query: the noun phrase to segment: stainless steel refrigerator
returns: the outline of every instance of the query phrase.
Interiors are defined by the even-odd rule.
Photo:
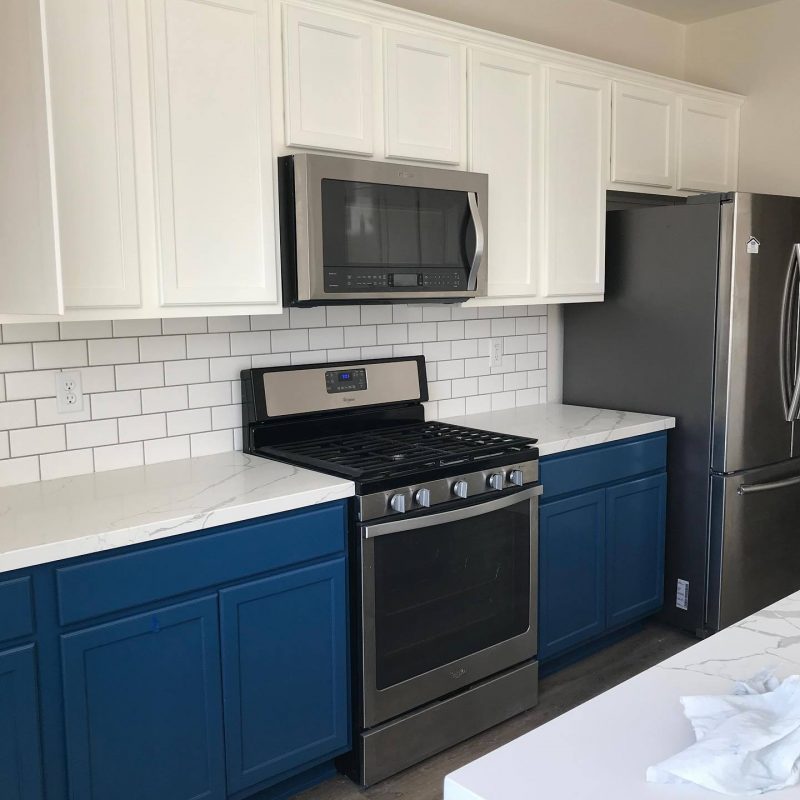
[[[701,634],[727,626],[800,587],[800,355],[800,198],[735,193],[692,198],[684,205],[632,208],[607,213],[606,302],[566,306],[564,321],[564,403],[673,415],[678,419],[668,445],[668,499],[665,614],[669,621]]]

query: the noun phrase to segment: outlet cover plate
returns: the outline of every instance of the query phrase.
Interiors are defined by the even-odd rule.
[[[82,389],[81,376],[80,372],[63,372],[56,375],[56,399],[58,412],[64,414],[69,414],[82,411],[84,406],[84,399]]]

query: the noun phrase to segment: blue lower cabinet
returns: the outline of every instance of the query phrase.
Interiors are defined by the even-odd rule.
[[[540,529],[539,534],[539,657],[543,660],[595,637],[605,629],[605,546],[604,542],[605,490],[599,490],[542,505],[539,516]]]
[[[349,745],[346,561],[342,558],[298,569],[220,591],[221,627],[228,788],[231,793],[254,787],[268,786],[346,750]]]
[[[666,490],[666,474],[662,474],[624,483],[606,490],[607,594],[606,624],[610,628],[628,623],[659,609],[663,602]]]
[[[0,796],[5,800],[43,800],[43,789],[41,750],[39,724],[37,678],[34,644],[0,652]]]
[[[217,599],[215,595],[158,609],[61,636],[68,774],[71,800],[215,800],[226,797]]]

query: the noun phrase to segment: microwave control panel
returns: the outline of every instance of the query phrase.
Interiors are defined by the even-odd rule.
[[[363,391],[367,389],[367,384],[366,369],[362,368],[357,369],[337,370],[329,370],[325,372],[327,394],[357,391]]]
[[[369,292],[454,292],[466,290],[467,276],[465,271],[453,268],[436,268],[413,271],[393,272],[389,269],[324,268],[324,287],[326,292],[336,293]]]

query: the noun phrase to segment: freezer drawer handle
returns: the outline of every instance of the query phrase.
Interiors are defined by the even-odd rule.
[[[800,380],[798,380],[798,360],[800,348],[798,325],[800,310],[800,299],[798,295],[800,284],[800,242],[793,245],[786,277],[783,296],[780,327],[780,376],[782,397],[786,420],[790,422],[796,420],[800,411]]]
[[[786,488],[800,484],[800,475],[796,475],[791,477],[775,481],[756,484],[744,484],[740,485],[737,491],[740,496],[748,494],[773,490],[777,489]]]

